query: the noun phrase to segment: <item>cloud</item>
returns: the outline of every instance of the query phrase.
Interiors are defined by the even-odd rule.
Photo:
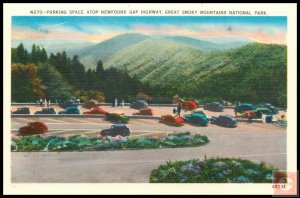
[[[34,29],[23,27],[18,27],[14,26],[12,32],[12,39],[76,39],[85,40],[93,42],[102,42],[100,41],[106,40],[115,36],[119,34],[115,33],[111,33],[93,34],[87,33],[80,31],[74,29],[69,27],[62,27],[56,28],[48,26],[47,30],[41,29]]]
[[[12,35],[12,39],[79,39],[94,42],[100,42],[121,34],[128,33],[138,33],[150,35],[174,35],[200,37],[244,37],[258,42],[269,43],[286,44],[286,32],[285,28],[268,24],[244,24],[232,23],[226,24],[222,23],[218,24],[214,23],[189,23],[173,25],[164,24],[148,25],[135,23],[128,27],[109,25],[98,25],[94,23],[88,23],[76,25],[64,22],[59,24],[49,25],[43,25],[36,29],[20,26],[13,26]]]
[[[134,27],[132,31],[138,33],[153,35],[177,35],[199,37],[214,37],[218,36],[219,37],[242,37],[250,39],[259,42],[265,43],[269,43],[286,44],[286,32],[283,30],[276,27],[270,26],[254,26],[256,25],[248,26],[243,26],[239,24],[231,24],[228,28],[228,25],[224,24],[217,25],[209,24],[201,24],[190,26],[186,25],[182,27],[177,26],[167,25],[153,27],[140,24]]]
[[[52,28],[58,26],[68,23],[69,22],[63,22],[61,23],[60,23],[52,25],[46,26],[42,26],[38,28],[40,30]]]

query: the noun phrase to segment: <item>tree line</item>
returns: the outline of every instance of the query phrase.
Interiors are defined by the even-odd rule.
[[[65,51],[61,52],[53,53],[48,57],[46,50],[37,45],[33,44],[31,52],[28,52],[22,43],[16,48],[12,48],[11,52],[12,62],[12,101],[17,102],[33,102],[42,98],[52,99],[51,101],[68,99],[73,97],[91,99],[90,93],[95,93],[96,98],[99,94],[107,101],[111,101],[115,98],[123,99],[127,100],[142,90],[149,90],[149,86],[140,82],[136,76],[131,77],[126,70],[121,70],[112,67],[105,70],[101,60],[98,61],[96,69],[94,70],[89,69],[85,70],[84,65],[80,63],[78,55],[74,55],[72,58],[68,57]],[[81,94],[87,94],[89,97]]]
[[[68,99],[72,97],[81,98],[85,100],[102,98],[100,99],[110,103],[116,98],[123,99],[127,102],[131,102],[136,94],[140,92],[144,92],[153,98],[152,102],[165,103],[170,103],[172,96],[177,94],[187,99],[197,99],[200,103],[225,100],[232,102],[248,102],[256,104],[268,102],[280,107],[286,107],[287,103],[287,46],[255,44],[219,54],[212,55],[212,60],[218,60],[222,58],[222,62],[214,61],[221,65],[216,69],[209,72],[205,75],[194,78],[181,78],[180,75],[172,77],[174,82],[154,83],[157,80],[154,78],[147,82],[143,82],[136,76],[130,76],[125,68],[121,70],[115,67],[104,69],[102,61],[99,60],[95,70],[85,70],[84,65],[80,63],[78,56],[68,57],[65,51],[54,54],[52,52],[48,57],[45,49],[33,44],[31,52],[27,51],[21,43],[17,48],[12,48],[11,52],[12,62],[12,100],[15,102],[32,102],[41,98],[45,98],[53,100],[58,99]]]

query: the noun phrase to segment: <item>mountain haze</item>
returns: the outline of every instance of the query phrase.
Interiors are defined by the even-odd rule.
[[[169,48],[169,52],[174,47],[179,51],[184,51],[188,48],[193,48],[201,51],[202,52],[213,52],[226,50],[243,46],[251,42],[247,40],[236,39],[232,38],[232,43],[229,38],[222,42],[222,38],[220,43],[211,42],[190,37],[180,36],[154,36],[139,34],[123,34],[92,46],[90,46],[67,52],[71,55],[78,54],[81,62],[84,64],[86,69],[95,69],[98,61],[100,60],[106,64],[104,65],[111,65],[111,59],[117,59],[118,54],[124,54],[124,52],[120,53],[122,50],[129,51],[132,49],[126,49],[137,44],[140,50],[144,51],[143,47],[150,49],[148,50],[162,51],[161,56],[165,56],[169,57],[169,55],[165,54],[164,48]],[[144,43],[142,42],[148,39],[153,39],[148,42]],[[151,41],[155,42],[152,45]],[[147,46],[150,44],[152,46]],[[162,47],[164,49],[159,49]],[[182,49],[178,48],[182,47]]]

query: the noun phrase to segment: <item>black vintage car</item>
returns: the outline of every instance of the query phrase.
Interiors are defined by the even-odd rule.
[[[110,136],[114,137],[118,135],[124,136],[122,137],[128,136],[130,135],[130,131],[128,127],[124,124],[115,124],[113,125],[112,125],[110,129],[105,129],[100,132],[101,135],[104,136]]]
[[[55,108],[43,108],[42,111],[37,111],[33,114],[56,114],[55,110],[53,109]]]
[[[238,124],[238,122],[235,117],[230,115],[224,114],[222,115],[217,116],[219,117],[215,117],[213,116],[210,121],[211,121],[211,124],[214,124],[225,127],[236,127]]]
[[[30,114],[30,112],[29,108],[25,107],[27,108],[17,108],[17,110],[12,112],[11,114]]]
[[[146,101],[142,100],[138,100],[136,101],[132,103],[131,102],[130,108],[139,109],[148,108],[148,103]]]
[[[224,107],[221,103],[217,102],[210,102],[212,103],[208,103],[204,105],[204,110],[214,111],[218,112],[222,112],[224,111]]]

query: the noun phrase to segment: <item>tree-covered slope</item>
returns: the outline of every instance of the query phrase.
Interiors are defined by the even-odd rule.
[[[286,46],[255,43],[231,50],[211,53],[204,52],[187,45],[176,42],[150,38],[122,50],[111,56],[109,60],[104,63],[104,68],[113,67],[121,69],[126,69],[130,75],[137,76],[142,82],[150,84],[150,86],[155,87],[159,86],[163,90],[161,94],[170,96],[178,94],[185,96],[192,96],[198,98],[207,97],[254,102],[270,102],[284,107],[286,103],[286,83],[287,55]]]
[[[105,61],[112,55],[118,51],[137,43],[147,38],[147,36],[146,35],[138,34],[123,34],[112,38],[100,43],[80,50],[76,53],[79,55],[81,63],[83,63],[84,64],[86,69],[96,69],[96,65],[99,60]]]

